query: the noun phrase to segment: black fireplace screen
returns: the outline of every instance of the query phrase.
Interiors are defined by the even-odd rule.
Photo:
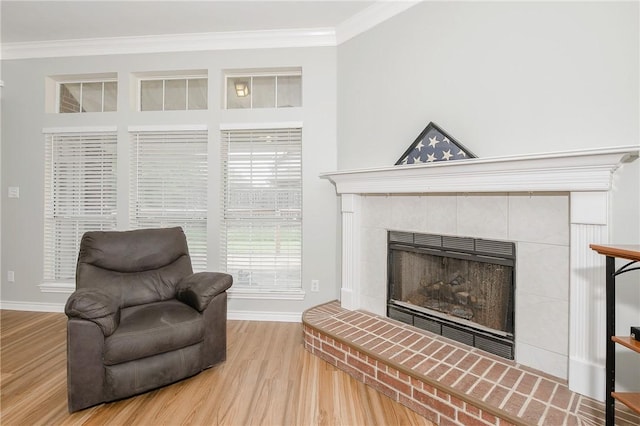
[[[397,312],[414,312],[423,318],[434,318],[446,324],[454,324],[457,329],[472,329],[502,338],[513,340],[514,281],[515,247],[514,243],[479,239],[408,233],[391,231],[389,235],[389,284],[388,297],[390,310]]]
[[[451,317],[472,322],[492,330],[512,333],[510,317],[510,291],[513,268],[508,266],[465,259],[420,253],[404,250],[394,249],[391,253],[392,272],[390,293],[393,300],[407,303],[417,307],[435,311]]]

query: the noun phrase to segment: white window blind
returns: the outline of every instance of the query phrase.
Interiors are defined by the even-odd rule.
[[[207,151],[208,134],[206,130],[178,130],[174,131],[139,131],[131,132],[132,151],[131,156],[130,220],[132,228],[147,228],[180,226],[185,230],[194,271],[204,271],[207,267],[207,183],[208,176]]]
[[[302,193],[301,158],[301,128],[288,128],[284,129],[245,130],[222,130],[223,193],[222,198],[223,213],[221,255],[227,272],[234,276],[234,285],[264,289],[301,289]]]
[[[44,277],[45,281],[74,281],[76,264],[80,240],[84,232],[96,230],[113,230],[116,226],[116,154],[117,140],[115,132],[45,133],[45,174]]]

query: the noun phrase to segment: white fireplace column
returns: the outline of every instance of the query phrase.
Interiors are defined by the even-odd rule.
[[[571,192],[570,197],[570,231],[571,237],[570,248],[570,284],[569,363],[569,388],[574,391],[604,402],[605,392],[606,317],[605,292],[605,258],[589,248],[589,244],[609,244],[609,192]]]
[[[360,195],[352,194],[342,194],[341,199],[342,225],[342,276],[341,299],[341,306],[347,309],[354,310],[360,308],[360,230],[361,226],[360,219],[361,214],[360,209],[361,199]]]

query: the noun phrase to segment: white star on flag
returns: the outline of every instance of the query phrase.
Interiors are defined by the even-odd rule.
[[[443,155],[442,159],[445,160],[449,160],[449,159],[454,156],[451,154],[451,150],[446,150],[448,151],[443,151]]]
[[[428,138],[430,141],[428,145],[431,147],[435,148],[435,147],[439,142],[436,136]]]
[[[416,145],[416,149],[419,151],[421,151],[421,150],[424,146],[425,145],[421,142],[423,141],[419,141],[418,145]]]
[[[436,157],[435,154],[428,154],[426,162],[432,162],[436,161]]]

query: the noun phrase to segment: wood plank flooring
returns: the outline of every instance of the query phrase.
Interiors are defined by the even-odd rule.
[[[66,384],[66,319],[65,314],[10,311],[2,310],[0,316],[0,424],[7,425],[243,425],[434,425],[429,421],[358,381],[304,350],[301,323],[229,321],[227,361],[198,375],[161,389],[113,403],[99,405],[73,414],[67,413]]]

